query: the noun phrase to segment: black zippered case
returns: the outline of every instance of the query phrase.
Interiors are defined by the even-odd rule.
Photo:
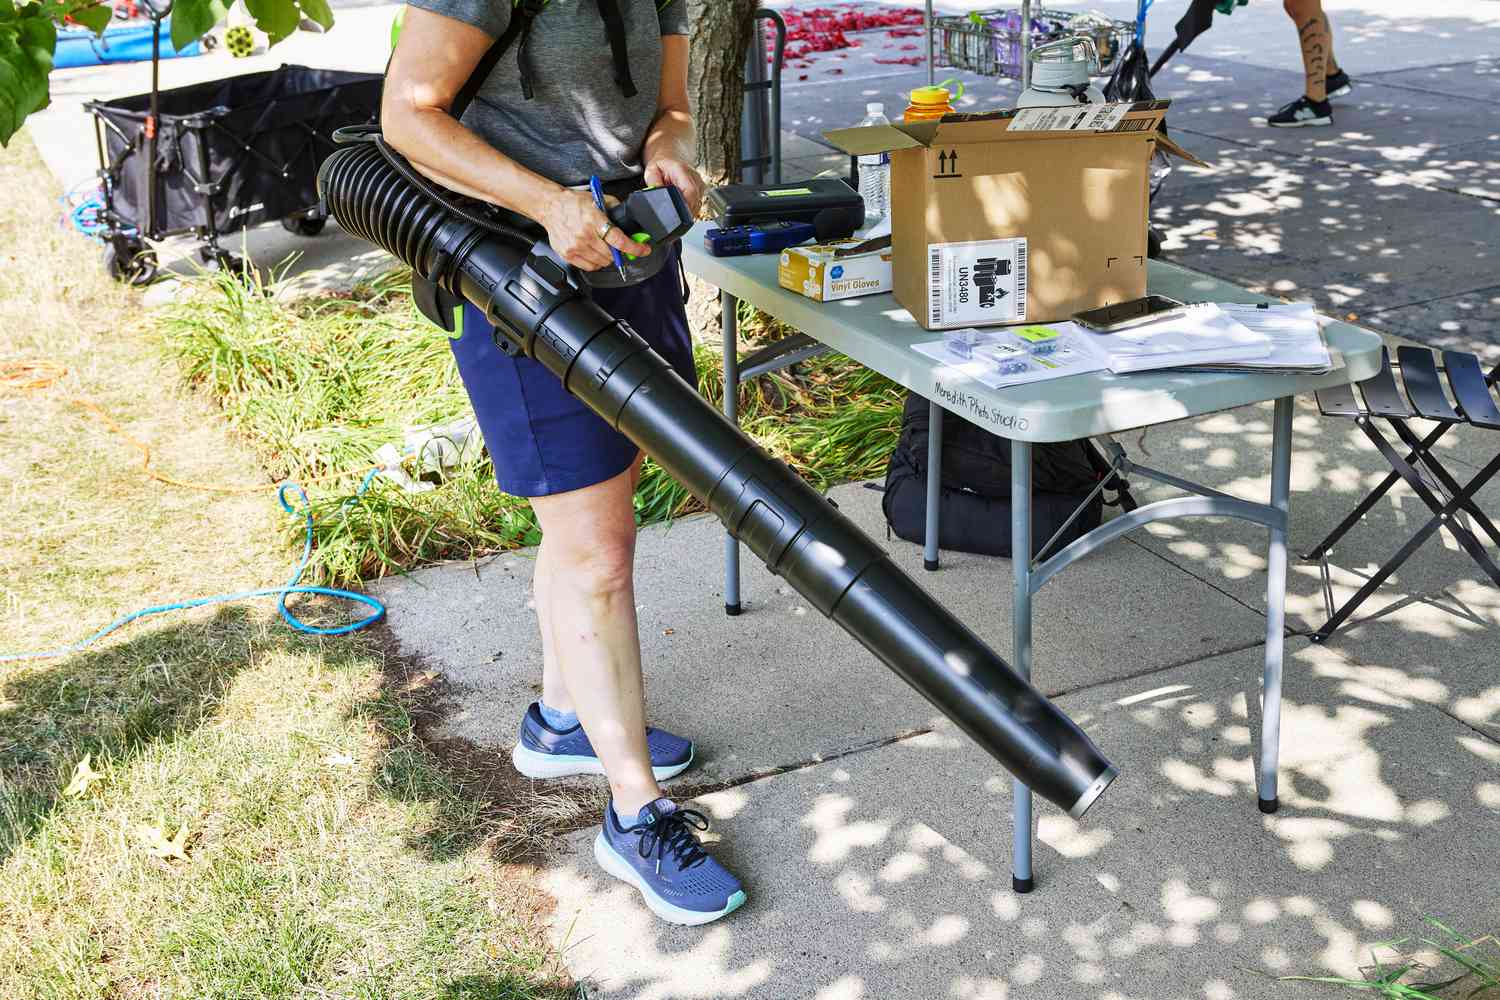
[[[840,178],[820,178],[799,182],[766,185],[732,184],[713,189],[708,196],[709,209],[715,215],[721,228],[775,221],[808,222],[827,230],[851,232],[863,226],[864,210],[861,195]]]

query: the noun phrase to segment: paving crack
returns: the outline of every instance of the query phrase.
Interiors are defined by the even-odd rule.
[[[734,788],[756,781],[802,770],[882,748],[932,733],[931,727],[919,727],[890,736],[873,739],[830,753],[815,755],[792,763],[754,770],[736,777],[709,782],[687,783],[674,784],[671,790],[674,798],[689,799]]]
[[[1218,593],[1262,618],[1266,617],[1264,609],[1251,604],[1207,577],[1195,572],[1187,567],[1174,561],[1158,551],[1145,545],[1137,539],[1127,537],[1125,540],[1207,586]]]
[[[1405,303],[1382,306],[1366,311],[1365,316],[1377,316],[1384,313],[1413,306],[1425,305],[1469,295],[1482,294],[1489,292],[1495,292],[1500,293],[1500,285],[1491,284],[1471,289],[1467,289]]]
[[[1500,746],[1500,733],[1492,733],[1484,730],[1457,715],[1440,705],[1434,705],[1437,711],[1475,733],[1481,738]]]
[[[1159,674],[1197,663],[1204,660],[1237,653],[1264,646],[1263,638],[1253,641],[1187,657],[1183,659],[1147,668],[1128,674],[1108,677],[1067,688],[1050,689],[1042,692],[1049,700],[1081,693],[1107,686],[1139,679]]]

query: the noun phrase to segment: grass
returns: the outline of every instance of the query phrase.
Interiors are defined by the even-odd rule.
[[[1311,982],[1344,987],[1351,990],[1376,994],[1389,1000],[1464,1000],[1500,997],[1500,939],[1493,935],[1474,937],[1462,934],[1430,917],[1426,922],[1434,931],[1434,936],[1401,939],[1378,946],[1363,978],[1329,977],[1286,977],[1287,981]],[[1394,957],[1380,958],[1379,951],[1391,952]]]
[[[55,1000],[317,997],[418,1000],[564,998],[576,992],[539,930],[545,910],[516,855],[539,835],[591,804],[556,798],[538,801],[492,785],[499,763],[472,751],[461,761],[427,736],[443,695],[433,679],[387,654],[371,634],[325,641],[286,631],[266,601],[150,619],[68,658],[0,666],[0,997]],[[0,520],[0,654],[52,646],[77,638],[120,612],[158,601],[277,582],[285,576],[295,521],[275,508],[271,494],[221,494],[172,488],[142,476],[139,455],[76,401],[98,404],[127,432],[150,445],[162,472],[198,482],[268,483],[284,469],[256,435],[229,433],[204,395],[183,391],[142,327],[139,295],[103,278],[97,246],[59,227],[55,188],[23,133],[0,157],[0,363],[45,362],[66,369],[60,380],[29,390],[0,385],[0,481],[6,484],[6,516]],[[343,609],[302,605],[313,621],[333,621]],[[161,848],[185,827],[183,857]],[[73,781],[85,760],[96,777],[81,789]],[[327,463],[343,460],[330,439]]]
[[[348,503],[377,448],[388,441],[400,445],[406,428],[440,424],[470,412],[444,333],[422,319],[410,303],[404,272],[395,272],[348,295],[285,301],[219,278],[201,280],[190,297],[164,312],[155,333],[188,380],[207,391],[264,466],[277,476],[321,480],[314,494],[318,518],[315,575],[334,585],[348,585],[436,560],[469,557],[535,542],[539,536],[527,502],[498,491],[487,458],[472,460],[430,492],[412,494],[381,478],[355,503]],[[766,447],[819,487],[881,474],[896,437],[902,393],[893,383],[838,356],[825,356],[740,389],[741,423]],[[680,486],[648,461],[636,503],[641,523],[660,521],[701,509]],[[700,342],[696,358],[702,394],[717,407],[722,400],[721,346]],[[747,346],[783,332],[760,317],[746,314]]]

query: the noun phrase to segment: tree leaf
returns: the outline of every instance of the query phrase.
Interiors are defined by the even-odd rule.
[[[211,31],[218,22],[226,16],[227,10],[221,0],[175,0],[171,20],[171,37],[174,48],[182,49]]]
[[[79,7],[71,12],[72,19],[81,25],[90,29],[97,35],[101,35],[111,22],[113,14],[112,10],[108,5],[101,3],[91,3]]]
[[[301,9],[303,14],[318,24],[326,30],[332,27],[334,19],[334,15],[327,0],[301,0]]]
[[[296,0],[246,0],[246,8],[255,19],[257,28],[267,35],[270,44],[274,45],[292,34],[300,25],[301,15]]]
[[[18,9],[8,0],[0,0],[0,145],[7,144],[29,114],[46,106],[49,99],[47,76],[51,69],[56,40],[56,28],[34,3]]]
[[[150,855],[163,860],[187,860],[186,846],[188,838],[188,824],[184,821],[179,827],[175,835],[169,840],[165,837],[162,827],[141,825],[136,827],[135,834]]]
[[[92,768],[91,761],[91,754],[86,754],[82,760],[76,765],[72,778],[64,790],[62,795],[70,797],[80,797],[86,794],[90,786],[96,781],[103,780],[104,776]]]

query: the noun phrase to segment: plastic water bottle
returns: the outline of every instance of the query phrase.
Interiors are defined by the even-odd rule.
[[[890,173],[889,153],[877,153],[858,157],[859,192],[864,202],[864,227],[868,228],[885,217],[888,213]],[[864,127],[891,124],[883,111],[883,103],[871,102],[866,105],[867,115],[858,125]]]

